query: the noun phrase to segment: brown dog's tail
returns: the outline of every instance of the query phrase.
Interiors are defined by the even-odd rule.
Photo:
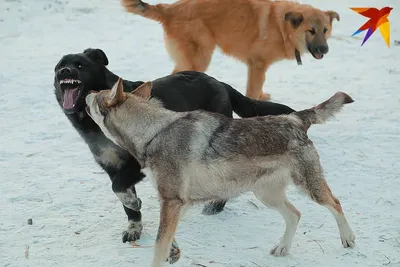
[[[321,124],[326,122],[330,118],[340,111],[343,105],[354,102],[354,101],[350,96],[343,92],[337,92],[334,96],[320,104],[312,108],[293,113],[295,115],[300,118],[303,122],[306,130],[313,124]]]
[[[163,20],[165,7],[169,5],[163,4],[151,5],[140,0],[121,0],[121,3],[127,12],[132,13],[160,22]]]

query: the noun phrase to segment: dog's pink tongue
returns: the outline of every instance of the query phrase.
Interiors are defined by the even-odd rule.
[[[78,95],[78,88],[74,88],[76,89],[68,89],[64,91],[63,102],[63,108],[66,109],[72,109],[74,106],[76,102]]]
[[[321,54],[315,54],[315,57],[318,59],[322,59],[323,55]]]

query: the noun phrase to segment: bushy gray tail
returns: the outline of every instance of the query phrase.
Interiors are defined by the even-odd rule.
[[[121,3],[127,12],[132,13],[160,22],[162,22],[164,17],[164,11],[166,6],[168,6],[167,4],[163,4],[151,5],[140,0],[121,0]]]
[[[354,101],[350,96],[343,92],[337,92],[334,96],[320,104],[312,108],[293,113],[295,115],[299,117],[303,122],[307,130],[312,124],[321,124],[326,122],[330,118],[340,111],[342,107],[346,104],[354,102]]]

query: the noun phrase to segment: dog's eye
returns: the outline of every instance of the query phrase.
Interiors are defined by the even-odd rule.
[[[313,35],[317,34],[316,33],[315,29],[313,28],[310,30],[307,31]]]
[[[76,62],[76,65],[78,69],[82,69],[83,68],[83,64],[79,62]]]
[[[328,30],[325,26],[324,29],[324,35]]]

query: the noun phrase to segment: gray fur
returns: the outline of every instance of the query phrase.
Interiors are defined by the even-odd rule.
[[[338,225],[343,245],[354,247],[354,236],[342,212],[339,201],[332,195],[324,177],[318,154],[307,134],[307,130],[311,124],[322,123],[341,109],[344,104],[353,102],[346,93],[339,92],[328,100],[314,108],[286,115],[261,117],[244,119],[234,119],[203,111],[183,112],[179,113],[166,110],[152,100],[147,100],[128,94],[124,102],[109,108],[103,114],[93,114],[99,110],[105,109],[103,105],[104,93],[89,95],[86,99],[92,117],[109,138],[128,151],[140,162],[143,167],[150,170],[152,174],[152,181],[159,194],[162,207],[159,232],[152,267],[164,266],[161,259],[167,258],[176,227],[175,221],[168,224],[168,211],[175,212],[197,202],[231,198],[248,191],[254,192],[255,196],[266,205],[279,211],[285,220],[287,227],[282,241],[270,252],[278,257],[288,254],[299,218],[301,213],[286,199],[285,189],[288,184],[293,183],[299,187],[318,203],[326,206],[334,215]]]

